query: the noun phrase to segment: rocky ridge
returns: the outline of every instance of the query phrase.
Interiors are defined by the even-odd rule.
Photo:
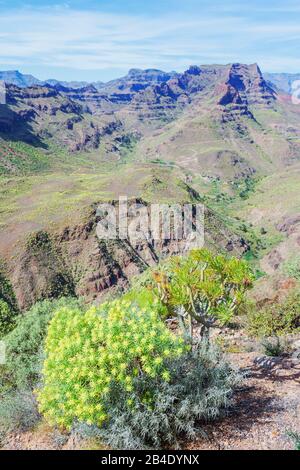
[[[169,240],[156,241],[151,238],[139,241],[129,238],[125,239],[101,240],[97,237],[96,229],[99,218],[96,209],[92,208],[89,216],[85,222],[56,231],[38,231],[29,236],[16,250],[15,256],[8,264],[7,275],[12,284],[19,306],[22,310],[29,307],[41,298],[54,297],[62,295],[72,295],[81,296],[94,301],[117,290],[121,290],[127,287],[131,278],[157,263],[161,259],[174,255],[183,254],[186,248],[186,240],[176,240],[173,235]],[[247,242],[224,226],[211,211],[206,210],[205,216],[206,222],[205,244],[209,247],[240,256],[249,249]],[[130,204],[142,204],[149,207],[144,201],[133,199]],[[113,200],[112,205],[118,205]]]

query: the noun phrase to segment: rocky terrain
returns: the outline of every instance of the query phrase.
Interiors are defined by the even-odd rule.
[[[1,72],[0,78],[6,82],[6,105],[0,105],[0,256],[7,266],[8,275],[15,287],[20,306],[26,307],[59,283],[61,290],[93,297],[112,287],[124,286],[130,276],[140,271],[142,265],[157,261],[164,250],[166,255],[176,251],[173,246],[162,247],[98,246],[94,235],[95,223],[93,217],[88,219],[92,207],[101,200],[115,199],[123,194],[149,201],[181,202],[202,201],[209,207],[216,220],[222,220],[221,225],[214,223],[207,230],[208,238],[212,237],[214,246],[225,249],[239,245],[251,251],[257,251],[262,259],[260,269],[270,274],[280,270],[298,240],[297,234],[278,229],[283,217],[299,217],[299,196],[296,190],[293,201],[286,199],[286,186],[296,185],[300,156],[300,110],[291,102],[291,98],[272,76],[264,77],[258,65],[230,64],[193,66],[183,73],[133,69],[124,77],[105,83],[67,83],[54,80],[43,82],[16,72]],[[44,232],[51,240],[34,252],[28,248],[28,237]],[[276,216],[270,194],[280,180],[286,183],[276,204],[281,204],[280,215]],[[260,232],[267,228],[269,232],[259,247]],[[271,267],[268,258],[279,259],[278,266]],[[215,227],[223,229],[223,241]],[[266,195],[260,208],[261,193]],[[260,193],[256,192],[256,184],[261,186]],[[241,221],[247,221],[246,232]]]
[[[242,388],[237,393],[235,403],[225,419],[220,421],[218,426],[207,426],[205,430],[208,440],[200,439],[188,445],[187,449],[228,450],[295,450],[293,439],[288,435],[294,430],[299,429],[299,409],[300,405],[299,396],[300,359],[270,358],[258,355],[258,351],[249,353],[242,352],[231,354],[231,361],[245,373],[245,380]]]
[[[118,197],[126,195],[132,204],[142,203],[150,210],[150,203],[204,204],[205,246],[215,252],[233,255],[249,261],[256,279],[250,297],[260,308],[279,302],[297,285],[296,278],[290,277],[286,267],[296,258],[300,244],[300,109],[291,99],[291,84],[295,76],[262,73],[257,64],[229,64],[225,65],[193,65],[183,73],[133,69],[124,77],[105,83],[42,81],[18,72],[0,72],[0,80],[6,81],[6,105],[0,105],[0,295],[14,311],[23,313],[39,300],[64,296],[82,297],[86,302],[97,304],[125,292],[132,278],[168,256],[185,253],[187,243],[171,238],[157,242],[150,236],[144,241],[128,239],[99,240],[96,229],[100,217],[96,207],[102,202],[110,202],[117,208]],[[216,330],[214,339],[234,365],[245,373],[243,387],[237,390],[233,407],[216,425],[204,425],[205,437],[181,443],[187,449],[293,449],[293,443],[287,433],[299,429],[299,334],[288,336],[288,351],[274,358],[267,356],[260,343],[239,323],[222,330]],[[79,441],[76,436],[60,434],[40,421],[37,429],[9,434],[2,443],[4,449],[62,449],[99,448],[99,442]]]
[[[171,122],[176,130],[184,111],[190,116],[196,113],[207,127],[205,136],[210,137],[209,128],[214,124],[216,133],[223,137],[229,132],[227,122],[231,122],[236,133],[232,137],[239,146],[239,137],[245,138],[249,135],[249,147],[261,147],[262,143],[258,141],[255,131],[260,135],[271,132],[255,114],[255,110],[273,110],[277,112],[279,120],[285,117],[280,115],[289,111],[276,91],[265,81],[257,64],[249,65],[234,64],[226,66],[192,66],[183,74],[167,73],[154,70],[131,70],[127,76],[101,85],[89,84],[74,88],[69,85],[60,83],[34,83],[23,80],[23,85],[28,82],[30,86],[18,88],[19,81],[6,74],[7,78],[7,107],[2,106],[0,124],[1,133],[13,134],[22,140],[32,143],[34,138],[47,146],[49,140],[65,146],[71,151],[98,149],[103,141],[112,145],[106,149],[108,154],[121,143],[133,137],[141,141],[157,128],[164,129],[164,124]],[[285,141],[289,138],[287,129],[280,129],[277,122],[277,131]]]
[[[124,240],[99,240],[96,234],[96,226],[99,219],[94,208],[90,208],[90,215],[85,217],[86,222],[74,226],[66,226],[62,231],[38,231],[28,236],[26,240],[21,247],[15,246],[12,258],[7,261],[8,273],[19,306],[21,310],[27,309],[39,300],[48,297],[52,298],[62,295],[75,295],[91,301],[100,301],[103,297],[123,290],[128,287],[130,279],[168,256],[185,253],[186,241],[172,239],[159,242],[155,240],[136,241],[129,238]],[[240,256],[250,248],[244,239],[228,229],[213,213],[207,211],[205,218],[208,229],[205,235],[205,241],[207,246],[217,247],[222,250]]]

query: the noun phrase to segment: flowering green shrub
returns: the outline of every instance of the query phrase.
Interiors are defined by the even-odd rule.
[[[8,304],[7,302],[0,298],[0,338],[1,338],[6,334],[10,332],[14,327],[15,326],[17,313],[13,310],[11,308]]]
[[[169,312],[167,306],[161,301],[153,290],[140,285],[141,286],[134,286],[127,292],[123,295],[123,299],[136,304],[139,308],[144,309],[151,309],[155,308],[158,315],[161,319],[167,319]]]
[[[46,344],[46,358],[43,371],[44,379],[44,386],[38,393],[39,408],[51,424],[56,424],[63,428],[70,429],[74,421],[77,421],[100,427],[110,418],[110,410],[107,405],[116,390],[124,397],[126,406],[130,409],[135,407],[136,400],[150,409],[153,405],[153,396],[146,388],[137,393],[137,387],[140,378],[158,379],[166,382],[170,381],[170,372],[166,366],[167,362],[185,353],[188,348],[182,339],[168,330],[154,309],[141,309],[128,301],[118,300],[113,302],[104,304],[99,308],[93,307],[83,314],[79,309],[61,308],[50,322]]]
[[[63,307],[85,309],[81,301],[73,298],[63,298],[53,301],[46,300],[35,304],[29,311],[17,317],[15,328],[3,338],[6,348],[6,359],[5,364],[0,366],[0,438],[10,432],[28,429],[34,425],[40,418],[37,408],[36,399],[32,389],[41,381],[41,371],[43,363],[43,345],[47,330],[47,327],[56,310]]]

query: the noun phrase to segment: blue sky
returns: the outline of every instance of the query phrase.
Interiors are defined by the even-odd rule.
[[[18,69],[24,73],[31,73],[41,79],[52,78],[71,80],[108,80],[124,74],[132,67],[183,71],[191,64],[240,62],[247,63],[257,62],[264,71],[283,72],[300,72],[300,0],[252,0],[251,4],[242,0],[84,0],[65,1],[53,0],[40,1],[32,0],[0,0],[0,70]]]

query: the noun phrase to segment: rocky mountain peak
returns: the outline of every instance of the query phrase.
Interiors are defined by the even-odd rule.
[[[2,80],[8,84],[12,84],[24,88],[30,86],[43,83],[41,81],[31,75],[22,74],[20,71],[16,70],[10,70],[6,71],[0,71],[0,80]]]
[[[158,69],[130,69],[128,73],[127,78],[132,79],[139,81],[143,81],[147,80],[150,82],[159,82],[166,81],[178,74],[175,73],[177,72],[172,72],[168,73]]]
[[[227,85],[233,87],[239,94],[243,103],[246,104],[256,104],[263,105],[267,107],[276,99],[276,93],[267,83],[264,79],[261,71],[257,64],[248,65],[236,63],[231,65],[229,71]]]
[[[201,71],[201,68],[199,66],[193,65],[191,66],[190,66],[188,70],[186,72],[187,74],[194,75],[200,75]]]

